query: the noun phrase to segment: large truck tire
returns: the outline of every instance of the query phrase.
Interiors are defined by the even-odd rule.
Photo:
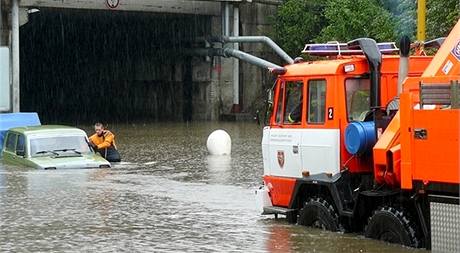
[[[392,207],[382,207],[377,209],[369,219],[365,231],[365,235],[366,237],[403,245],[416,248],[420,247],[420,241],[417,236],[415,224],[411,220],[409,215],[401,209],[397,209]]]
[[[315,198],[311,198],[306,201],[303,207],[300,211],[298,222],[301,225],[310,226],[315,228],[319,228],[325,230],[333,231],[337,231],[341,230],[337,213],[332,205],[322,198],[317,197]]]
[[[286,218],[289,223],[294,224],[297,222],[297,212],[292,212],[287,214],[286,213]]]

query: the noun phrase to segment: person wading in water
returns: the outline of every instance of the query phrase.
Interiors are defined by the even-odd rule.
[[[90,143],[91,146],[104,157],[107,161],[112,162],[120,162],[121,160],[120,155],[116,147],[115,140],[115,135],[111,132],[105,128],[103,124],[98,122],[94,126],[95,130],[95,134],[89,137]]]

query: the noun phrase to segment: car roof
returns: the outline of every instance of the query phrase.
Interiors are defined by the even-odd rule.
[[[9,131],[12,131],[26,135],[45,134],[60,134],[58,133],[66,134],[70,133],[77,134],[82,134],[86,135],[86,133],[82,130],[78,128],[74,127],[59,125],[41,125],[39,126],[28,126],[11,128]]]

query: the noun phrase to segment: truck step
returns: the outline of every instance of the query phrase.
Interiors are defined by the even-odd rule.
[[[264,207],[263,210],[263,214],[266,215],[274,214],[277,215],[279,214],[286,215],[297,210],[293,209],[292,209],[281,207],[276,206],[272,206],[270,207]]]

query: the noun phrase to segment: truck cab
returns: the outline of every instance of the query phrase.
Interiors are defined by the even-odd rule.
[[[353,159],[353,155],[348,152],[344,144],[345,140],[345,131],[350,122],[363,122],[372,120],[371,101],[371,75],[368,62],[365,56],[356,51],[354,55],[342,55],[344,51],[331,50],[327,52],[322,51],[317,53],[312,49],[309,54],[315,56],[322,55],[329,59],[298,63],[286,66],[286,73],[279,75],[274,88],[274,96],[272,109],[268,124],[264,129],[262,144],[264,168],[264,184],[268,189],[273,206],[288,207],[291,203],[295,185],[297,180],[307,175],[325,174],[334,175],[345,169],[353,173],[371,173],[373,169],[372,159]],[[381,69],[380,104],[387,106],[397,94],[398,69],[399,56],[391,54],[382,56]],[[421,75],[433,57],[423,56],[412,56],[410,60],[408,75],[413,77]],[[367,155],[362,153],[363,158]]]

